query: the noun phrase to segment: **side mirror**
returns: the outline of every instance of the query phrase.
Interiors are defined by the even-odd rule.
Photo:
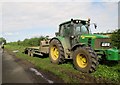
[[[60,34],[57,32],[54,34],[57,36]]]
[[[49,38],[48,34],[46,37]]]
[[[97,27],[96,23],[95,22],[94,24],[95,30]]]

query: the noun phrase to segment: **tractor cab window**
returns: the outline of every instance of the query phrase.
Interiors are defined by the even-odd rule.
[[[60,25],[60,30],[59,31],[61,36],[69,36],[71,32],[70,33],[70,28],[69,24],[65,24],[61,26]]]
[[[81,28],[81,33],[86,34],[88,34],[88,31],[86,26],[84,25],[82,25]]]
[[[76,35],[80,34],[80,26],[77,26],[75,29],[75,31]]]
[[[75,33],[76,35],[83,34],[88,34],[88,30],[86,26],[84,25],[77,25],[75,28]]]
[[[64,25],[63,24],[60,28],[60,35],[63,36],[64,36],[64,31],[63,33],[64,29]]]

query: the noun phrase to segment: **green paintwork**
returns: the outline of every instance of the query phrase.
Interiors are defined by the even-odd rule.
[[[81,20],[70,20],[72,21],[68,21],[63,23],[59,25],[59,31],[56,36],[57,37],[52,38],[54,39],[58,39],[61,43],[64,49],[65,54],[65,58],[68,59],[68,57],[71,58],[71,55],[73,51],[73,48],[75,51],[76,47],[81,46],[81,44],[84,44],[86,46],[91,46],[95,51],[98,55],[104,55],[102,56],[106,57],[107,60],[120,60],[120,54],[119,54],[120,52],[116,49],[108,47],[109,48],[102,47],[98,45],[102,43],[101,42],[97,45],[95,45],[96,41],[96,39],[100,40],[101,39],[107,39],[105,38],[109,39],[109,36],[105,35],[95,34],[91,34],[89,30],[90,21],[88,20],[89,21]],[[85,25],[87,26],[84,26]]]
[[[92,39],[91,42],[91,47],[95,49],[94,46],[95,39],[100,38],[110,38],[108,36],[95,34],[84,34],[80,36],[80,43],[83,43],[88,44],[88,39],[91,38]]]
[[[120,60],[120,54],[118,53],[120,53],[118,49],[114,48],[109,49],[105,50],[105,52],[107,60]]]
[[[51,39],[55,39],[59,40],[63,47],[64,48],[65,58],[68,59],[68,55],[65,53],[68,53],[68,50],[67,50],[70,46],[69,41],[68,43],[68,39],[67,41],[64,37],[60,36],[57,36]]]
[[[118,53],[120,53],[118,49],[113,48],[107,49],[98,49],[94,48],[94,45],[95,39],[99,38],[103,39],[101,38],[109,38],[109,36],[102,35],[94,34],[85,34],[81,36],[80,37],[80,41],[81,43],[85,43],[88,44],[88,39],[91,38],[92,39],[91,42],[91,47],[95,50],[97,50],[97,54],[100,54],[98,55],[103,54],[105,53],[107,61],[108,60],[120,60],[120,54]]]
[[[88,38],[94,38],[92,39],[99,38],[109,38],[109,36],[96,34],[83,34],[81,37],[85,36],[83,37]]]

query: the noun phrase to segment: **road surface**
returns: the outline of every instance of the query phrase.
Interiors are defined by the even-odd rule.
[[[2,84],[2,50],[0,45],[0,84]]]
[[[5,83],[54,83],[55,76],[54,76],[53,80],[51,76],[47,76],[49,75],[51,75],[47,73],[46,75],[34,68],[35,67],[27,62],[22,61],[19,59],[15,59],[15,56],[11,54],[7,53],[7,51],[4,51],[2,58],[3,62],[1,63],[3,64],[2,71],[3,75],[2,73],[2,81],[3,85]],[[49,79],[50,78],[52,79]]]

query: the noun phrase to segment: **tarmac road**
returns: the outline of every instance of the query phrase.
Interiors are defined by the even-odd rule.
[[[20,60],[15,60],[13,55],[10,54],[5,51],[3,54],[2,59],[2,65],[3,63],[2,70],[2,81],[3,85],[5,83],[53,83],[53,81],[48,79],[49,78],[44,77],[44,75],[43,75],[37,71],[37,70],[32,67],[30,69],[30,66],[28,66],[25,64],[22,65],[17,62]],[[1,49],[0,51],[0,56],[1,54]],[[24,65],[26,66],[23,66]]]
[[[0,84],[2,84],[2,50],[0,45]]]

